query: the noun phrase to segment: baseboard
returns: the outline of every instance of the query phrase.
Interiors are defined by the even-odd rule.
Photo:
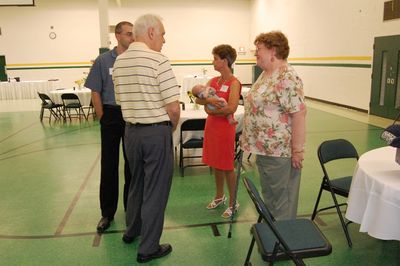
[[[368,113],[368,110],[363,109],[352,106],[342,104],[333,102],[320,99],[306,96],[305,98],[308,99],[324,103],[333,105],[350,109],[355,110],[361,112]]]

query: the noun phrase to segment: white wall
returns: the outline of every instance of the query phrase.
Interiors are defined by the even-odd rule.
[[[278,29],[284,32],[289,39],[291,50],[289,57],[289,62],[326,63],[353,63],[372,64],[372,59],[365,61],[352,60],[354,56],[361,56],[372,57],[374,37],[379,36],[399,34],[400,20],[383,22],[383,4],[386,0],[340,0],[332,1],[324,0],[320,1],[304,0],[253,0],[251,8],[252,17],[251,22],[251,39],[253,40],[258,33]],[[369,106],[371,83],[371,75],[372,69],[311,66],[295,66],[305,85],[305,92],[307,96],[368,110]],[[319,59],[312,61],[308,59],[321,57],[348,57],[348,59],[343,58]],[[300,57],[304,60],[295,60]]]
[[[100,36],[97,0],[76,0],[68,1],[36,0],[36,7],[0,7],[0,25],[2,32],[0,39],[0,54],[6,54],[7,65],[14,67],[21,65],[33,64],[37,67],[41,64],[51,63],[51,67],[60,63],[64,66],[84,66],[88,62],[96,58],[100,44]],[[115,1],[111,0],[109,4],[109,24],[114,25],[123,19],[133,22],[139,16],[146,13],[154,13],[163,17],[166,33],[166,42],[162,52],[174,62],[184,60],[192,62],[198,60],[210,63],[212,59],[211,51],[214,46],[223,43],[228,43],[237,49],[240,45],[249,49],[250,31],[250,0],[152,0],[129,1],[121,0],[122,6],[117,6]],[[25,80],[59,78],[63,87],[74,87],[73,81],[83,77],[89,68],[70,68],[72,69],[38,70],[8,70],[8,76],[18,76]],[[215,75],[212,66],[191,65],[173,67],[180,83],[183,76],[189,74],[201,74],[203,68],[207,68],[207,75]],[[247,83],[251,82],[251,68],[247,66],[245,71],[240,71],[242,82]],[[48,36],[51,31],[55,31],[58,37],[52,41]],[[111,34],[110,40],[115,44],[114,36]],[[253,58],[249,54],[239,58]]]
[[[339,0],[335,1],[289,0],[121,0],[122,6],[117,6],[115,0],[110,0],[109,9],[109,23],[114,24],[122,20],[134,21],[141,14],[151,12],[163,16],[167,34],[163,53],[167,55],[173,63],[184,63],[184,66],[174,66],[174,70],[180,83],[186,74],[201,74],[204,67],[209,75],[216,75],[211,65],[187,65],[198,61],[211,63],[211,48],[218,44],[227,42],[237,48],[241,46],[245,47],[247,54],[239,56],[239,60],[254,60],[249,50],[254,48],[252,43],[257,33],[280,29],[288,36],[291,48],[289,59],[290,63],[309,63],[372,64],[373,45],[374,37],[399,34],[400,19],[383,22],[383,4],[385,0]],[[86,68],[77,68],[21,70],[8,71],[9,76],[19,76],[24,80],[59,78],[63,87],[74,87],[73,81],[82,78],[88,70],[88,62],[97,56],[100,45],[99,20],[96,0],[72,0],[68,1],[36,0],[36,7],[0,7],[0,25],[2,32],[0,36],[0,54],[6,54],[7,65],[15,67],[32,64],[36,67],[48,63],[52,66],[86,66]],[[295,66],[304,82],[306,95],[311,97],[364,109],[369,109],[371,68],[361,68],[314,66]],[[243,83],[251,83],[251,67],[247,65],[237,65],[235,73]],[[51,41],[48,36],[52,25],[58,37]],[[362,60],[354,59],[355,56],[364,56]],[[111,33],[111,40],[115,43],[114,38]]]

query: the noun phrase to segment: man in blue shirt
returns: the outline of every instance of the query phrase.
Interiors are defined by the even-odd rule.
[[[92,90],[92,102],[98,118],[100,122],[101,132],[101,167],[100,190],[100,204],[102,217],[97,226],[97,232],[102,233],[109,227],[114,218],[117,208],[118,203],[119,173],[119,166],[120,142],[123,141],[125,126],[120,106],[116,104],[114,92],[114,85],[112,79],[112,69],[117,56],[124,52],[134,40],[132,23],[126,21],[122,21],[116,25],[115,34],[118,44],[113,49],[102,54],[97,57],[90,71],[84,86]],[[125,177],[124,192],[124,206],[125,210],[131,176],[124,148],[123,153],[125,162],[124,173]]]

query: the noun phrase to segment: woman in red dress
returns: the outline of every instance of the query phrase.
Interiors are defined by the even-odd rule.
[[[220,73],[221,75],[210,80],[206,85],[215,89],[216,95],[225,99],[227,104],[216,98],[196,99],[197,104],[205,105],[205,110],[208,114],[204,133],[203,156],[203,162],[214,169],[216,186],[216,194],[213,200],[208,204],[207,209],[214,209],[221,205],[225,204],[226,198],[224,192],[224,180],[227,184],[229,193],[229,206],[221,216],[225,218],[232,216],[236,183],[234,168],[234,151],[236,124],[228,123],[227,114],[234,114],[237,108],[239,101],[241,85],[237,78],[232,74],[232,65],[237,58],[236,50],[229,45],[219,45],[213,48],[213,63],[214,69]],[[207,103],[217,107],[215,110],[211,110],[206,107]],[[240,206],[236,201],[235,211]]]

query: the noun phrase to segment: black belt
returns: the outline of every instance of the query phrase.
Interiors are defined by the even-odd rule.
[[[117,105],[112,105],[104,104],[103,107],[103,109],[108,109],[121,110],[121,106]]]
[[[130,123],[128,122],[127,124],[138,127],[156,126],[161,126],[163,125],[170,126],[173,124],[169,121],[162,121],[164,122],[150,123],[149,124],[137,123],[136,124]]]

